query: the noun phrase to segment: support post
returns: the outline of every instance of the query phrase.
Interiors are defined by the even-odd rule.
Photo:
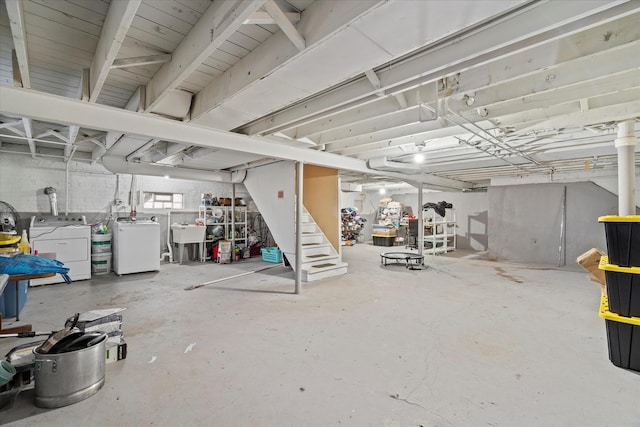
[[[424,233],[423,210],[423,184],[421,181],[418,185],[418,233],[416,245],[417,245],[418,253],[421,254],[423,253],[424,245]]]
[[[296,246],[295,253],[295,294],[300,294],[301,290],[302,274],[302,224],[303,202],[303,175],[304,163],[299,161],[296,164],[296,206],[295,225],[296,235],[295,242]]]
[[[235,183],[232,183],[231,202],[231,235],[232,257],[232,262],[235,262],[235,245],[236,247],[235,230],[236,223],[235,214],[235,202],[236,188]]]
[[[635,134],[635,124],[633,120],[618,123],[618,130],[615,145],[618,155],[618,200],[619,210],[618,214],[621,216],[631,215],[635,215],[635,163],[634,158],[637,141]]]

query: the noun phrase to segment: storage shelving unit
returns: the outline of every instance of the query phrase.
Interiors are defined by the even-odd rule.
[[[447,208],[443,217],[436,213],[434,209],[430,208],[423,210],[424,232],[423,242],[431,247],[423,250],[426,253],[434,254],[447,252],[456,250],[456,216],[455,209],[451,208]]]
[[[235,240],[236,244],[241,247],[247,246],[247,210],[246,206],[209,206],[199,205],[199,219],[203,219],[207,228],[206,239],[207,243],[216,241],[220,239],[229,240]],[[222,227],[223,231],[222,235],[210,240],[210,238],[213,234],[214,228],[218,226]],[[232,212],[234,217],[232,219]]]

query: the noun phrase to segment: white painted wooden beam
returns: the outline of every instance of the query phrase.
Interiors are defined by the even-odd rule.
[[[399,105],[402,109],[406,109],[408,107],[408,103],[406,98],[404,94],[401,92],[397,93],[394,96],[397,101]]]
[[[277,25],[276,21],[269,13],[262,11],[256,11],[248,18],[242,24],[249,25]],[[296,24],[300,19],[300,13],[296,12],[284,12],[286,17],[292,24]]]
[[[35,159],[35,153],[36,155],[35,147],[35,143],[33,140],[33,126],[32,119],[24,117],[23,120],[24,129],[28,144],[31,155],[32,158]]]
[[[264,8],[275,21],[283,32],[296,47],[300,51],[304,50],[306,46],[306,42],[285,14],[275,2],[274,0],[267,0],[264,4]]]
[[[80,127],[76,125],[73,125],[68,127],[68,143],[64,151],[65,158],[69,157],[71,153],[71,148],[76,142]]]
[[[405,91],[447,75],[553,40],[564,34],[569,34],[595,25],[599,22],[630,14],[637,10],[637,3],[627,2],[620,4],[611,3],[611,7],[602,11],[603,2],[584,2],[541,2],[509,19],[455,39],[446,44],[410,58],[401,63],[377,73],[384,90],[395,93]],[[340,107],[349,108],[356,108],[372,101],[372,95],[376,92],[367,79],[363,78],[335,90],[314,98],[295,107],[287,109],[241,128],[242,133],[253,135],[269,133],[280,131],[326,117],[326,111],[333,115]],[[555,61],[552,54],[544,56]]]
[[[10,23],[12,37],[20,72],[20,79],[23,88],[31,88],[29,65],[29,61],[27,49],[26,30],[25,26],[23,5],[22,0],[5,0],[6,8]]]
[[[214,1],[173,53],[173,57],[171,61],[164,64],[147,85],[147,95],[145,111],[151,111],[162,99],[182,82],[207,58],[241,26],[243,22],[262,6],[264,0],[229,0],[227,1]]]
[[[22,121],[21,120],[17,120],[15,121],[0,123],[0,129],[6,128],[13,127],[22,123]]]
[[[564,128],[579,127],[603,123],[603,122],[632,120],[640,117],[640,101],[632,101],[622,104],[612,105],[601,108],[594,108],[584,112],[579,111],[579,106],[578,111],[561,116],[557,116],[551,117],[534,125],[518,127],[518,133],[524,133],[535,130],[541,130],[559,128]]]
[[[160,55],[155,55],[132,58],[128,58],[118,59],[114,60],[110,68],[113,69],[120,69],[154,64],[170,62],[172,58],[172,54],[158,54]]]
[[[23,87],[23,84],[21,75],[19,62],[17,56],[15,49],[13,49],[12,52],[12,71],[14,86],[19,87]]]
[[[90,72],[90,102],[96,102],[98,98],[111,67],[125,38],[142,0],[128,0],[126,1],[115,1],[111,2],[101,33],[91,65]]]
[[[55,137],[68,144],[69,143],[69,139],[57,131],[52,129],[50,129],[46,131],[47,134]]]
[[[83,68],[81,76],[81,80],[79,89],[78,98],[84,101],[88,102],[90,97],[90,69],[86,68]]]
[[[366,76],[374,88],[378,90],[375,94],[381,97],[385,96],[385,94],[384,90],[380,90],[382,85],[380,80],[376,74],[373,70],[366,70],[365,73]]]
[[[80,101],[48,94],[0,85],[0,112],[17,115],[54,123],[73,123],[84,128],[119,132],[202,147],[223,149],[273,158],[300,161],[311,164],[403,179],[419,180],[432,187],[455,189],[470,188],[472,184],[431,175],[410,178],[402,174],[376,171],[367,167],[363,161],[306,148],[294,147],[240,134],[192,125],[162,118]]]

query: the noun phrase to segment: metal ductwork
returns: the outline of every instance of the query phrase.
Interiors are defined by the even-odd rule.
[[[199,169],[194,169],[156,164],[127,161],[123,157],[117,156],[103,156],[102,161],[105,168],[114,173],[121,173],[137,175],[161,176],[169,176],[170,178],[183,179],[229,183],[242,183],[247,173],[234,173],[223,171],[211,171]]]
[[[421,166],[417,164],[405,163],[394,161],[389,160],[388,157],[381,157],[368,160],[368,167],[375,170],[384,171],[400,171],[408,173],[421,173]]]

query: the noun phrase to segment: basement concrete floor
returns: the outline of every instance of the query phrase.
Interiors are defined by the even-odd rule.
[[[159,272],[118,277],[112,274],[74,283],[31,288],[20,319],[33,324],[36,331],[60,329],[68,315],[98,308],[124,307],[124,329],[129,352],[126,360],[106,366],[106,384],[97,394],[81,402],[51,411],[33,406],[33,390],[21,392],[12,408],[0,411],[0,424],[19,426],[177,426],[638,426],[640,422],[640,375],[614,367],[608,360],[604,321],[598,317],[600,289],[581,272],[483,260],[467,252],[427,258],[428,270],[410,271],[399,265],[380,266],[378,253],[392,249],[360,244],[343,248],[344,259],[350,264],[348,275],[306,284],[301,295],[293,295],[293,272],[281,266],[186,292],[186,287],[270,265],[257,258],[229,265],[191,263],[187,265],[165,264]],[[1,354],[28,339],[0,339]]]

